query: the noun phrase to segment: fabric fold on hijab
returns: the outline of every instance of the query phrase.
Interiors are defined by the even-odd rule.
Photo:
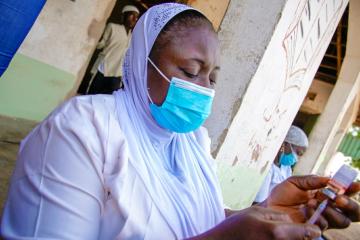
[[[119,123],[129,145],[129,164],[133,165],[158,209],[178,238],[190,237],[201,233],[213,227],[224,219],[224,213],[221,192],[213,165],[211,156],[199,142],[194,132],[183,134],[174,133],[162,128],[153,120],[149,108],[147,81],[147,58],[155,41],[161,30],[169,20],[181,12],[193,9],[185,5],[170,3],[153,6],[140,18],[134,29],[130,46],[126,54],[123,67],[123,73],[124,90],[120,90],[114,93],[116,101]]]

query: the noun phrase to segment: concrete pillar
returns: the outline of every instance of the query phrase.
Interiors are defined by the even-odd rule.
[[[252,201],[278,150],[307,92],[322,58],[347,4],[347,0],[338,0],[330,1],[324,0],[316,1],[296,0],[270,1],[262,0],[256,1],[248,0],[230,1],[227,12],[220,27],[219,35],[221,43],[222,69],[216,89],[216,97],[211,118],[206,123],[213,141],[212,148],[218,164],[218,171],[226,205],[235,208],[247,207]]]
[[[358,25],[360,21],[360,2],[356,0],[351,0],[349,7],[349,16],[348,29],[347,48],[346,53],[338,79],[334,89],[322,114],[314,127],[309,139],[309,148],[295,169],[295,173],[300,174],[314,173],[321,172],[320,166],[329,160],[326,156],[332,149],[331,144],[337,132],[341,126],[341,123],[346,116],[346,112],[350,105],[354,100],[359,91],[359,82],[360,80],[358,76],[360,68],[360,48],[358,44],[360,41],[360,34],[358,30]]]

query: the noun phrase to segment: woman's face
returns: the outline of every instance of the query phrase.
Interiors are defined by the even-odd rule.
[[[192,27],[183,31],[179,34],[174,34],[175,36],[164,48],[157,51],[152,60],[170,81],[173,76],[208,88],[213,88],[216,82],[219,69],[219,42],[216,33],[207,27]],[[148,63],[148,85],[150,97],[155,104],[160,105],[163,103],[166,97],[169,85],[169,82],[164,79],[151,64]]]

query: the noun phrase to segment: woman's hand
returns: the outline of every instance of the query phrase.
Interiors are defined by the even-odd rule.
[[[291,218],[294,222],[305,222],[311,216],[322,199],[320,198],[317,190],[326,186],[330,178],[314,176],[296,176],[288,179],[273,189],[268,199],[260,205],[288,213]],[[360,208],[358,204],[347,196],[356,193],[360,191],[360,183],[353,183],[350,187],[345,195],[341,195],[336,198],[335,202],[331,202],[320,217],[316,223],[323,229],[328,227],[339,228],[347,227],[351,221],[360,221]]]
[[[281,239],[296,240],[311,239],[321,236],[321,231],[316,225],[307,224],[293,223],[287,214],[274,210],[256,206],[253,206],[233,214],[216,227],[201,235],[190,239],[195,240],[211,239],[216,240],[218,239],[225,240],[229,239],[234,240],[238,239],[240,240],[244,239],[251,240],[269,240]]]
[[[262,206],[286,212],[290,216],[293,221],[301,223],[306,222],[308,216],[312,210],[307,209],[309,208],[308,204],[313,198],[314,200],[318,189],[325,187],[330,179],[325,177],[311,176],[294,176],[289,178],[285,181],[276,186],[272,191],[267,199],[261,204]],[[316,203],[312,203],[311,207],[316,208],[317,202]]]

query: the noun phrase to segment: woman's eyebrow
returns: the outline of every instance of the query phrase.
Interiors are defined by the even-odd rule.
[[[205,63],[202,59],[196,58],[189,58],[191,59],[186,59],[188,60],[195,61],[199,63],[201,65],[205,65]],[[215,66],[214,70],[220,70],[220,66]]]
[[[196,58],[190,58],[186,60],[194,61],[198,62],[200,65],[205,65],[205,63],[202,59]]]

